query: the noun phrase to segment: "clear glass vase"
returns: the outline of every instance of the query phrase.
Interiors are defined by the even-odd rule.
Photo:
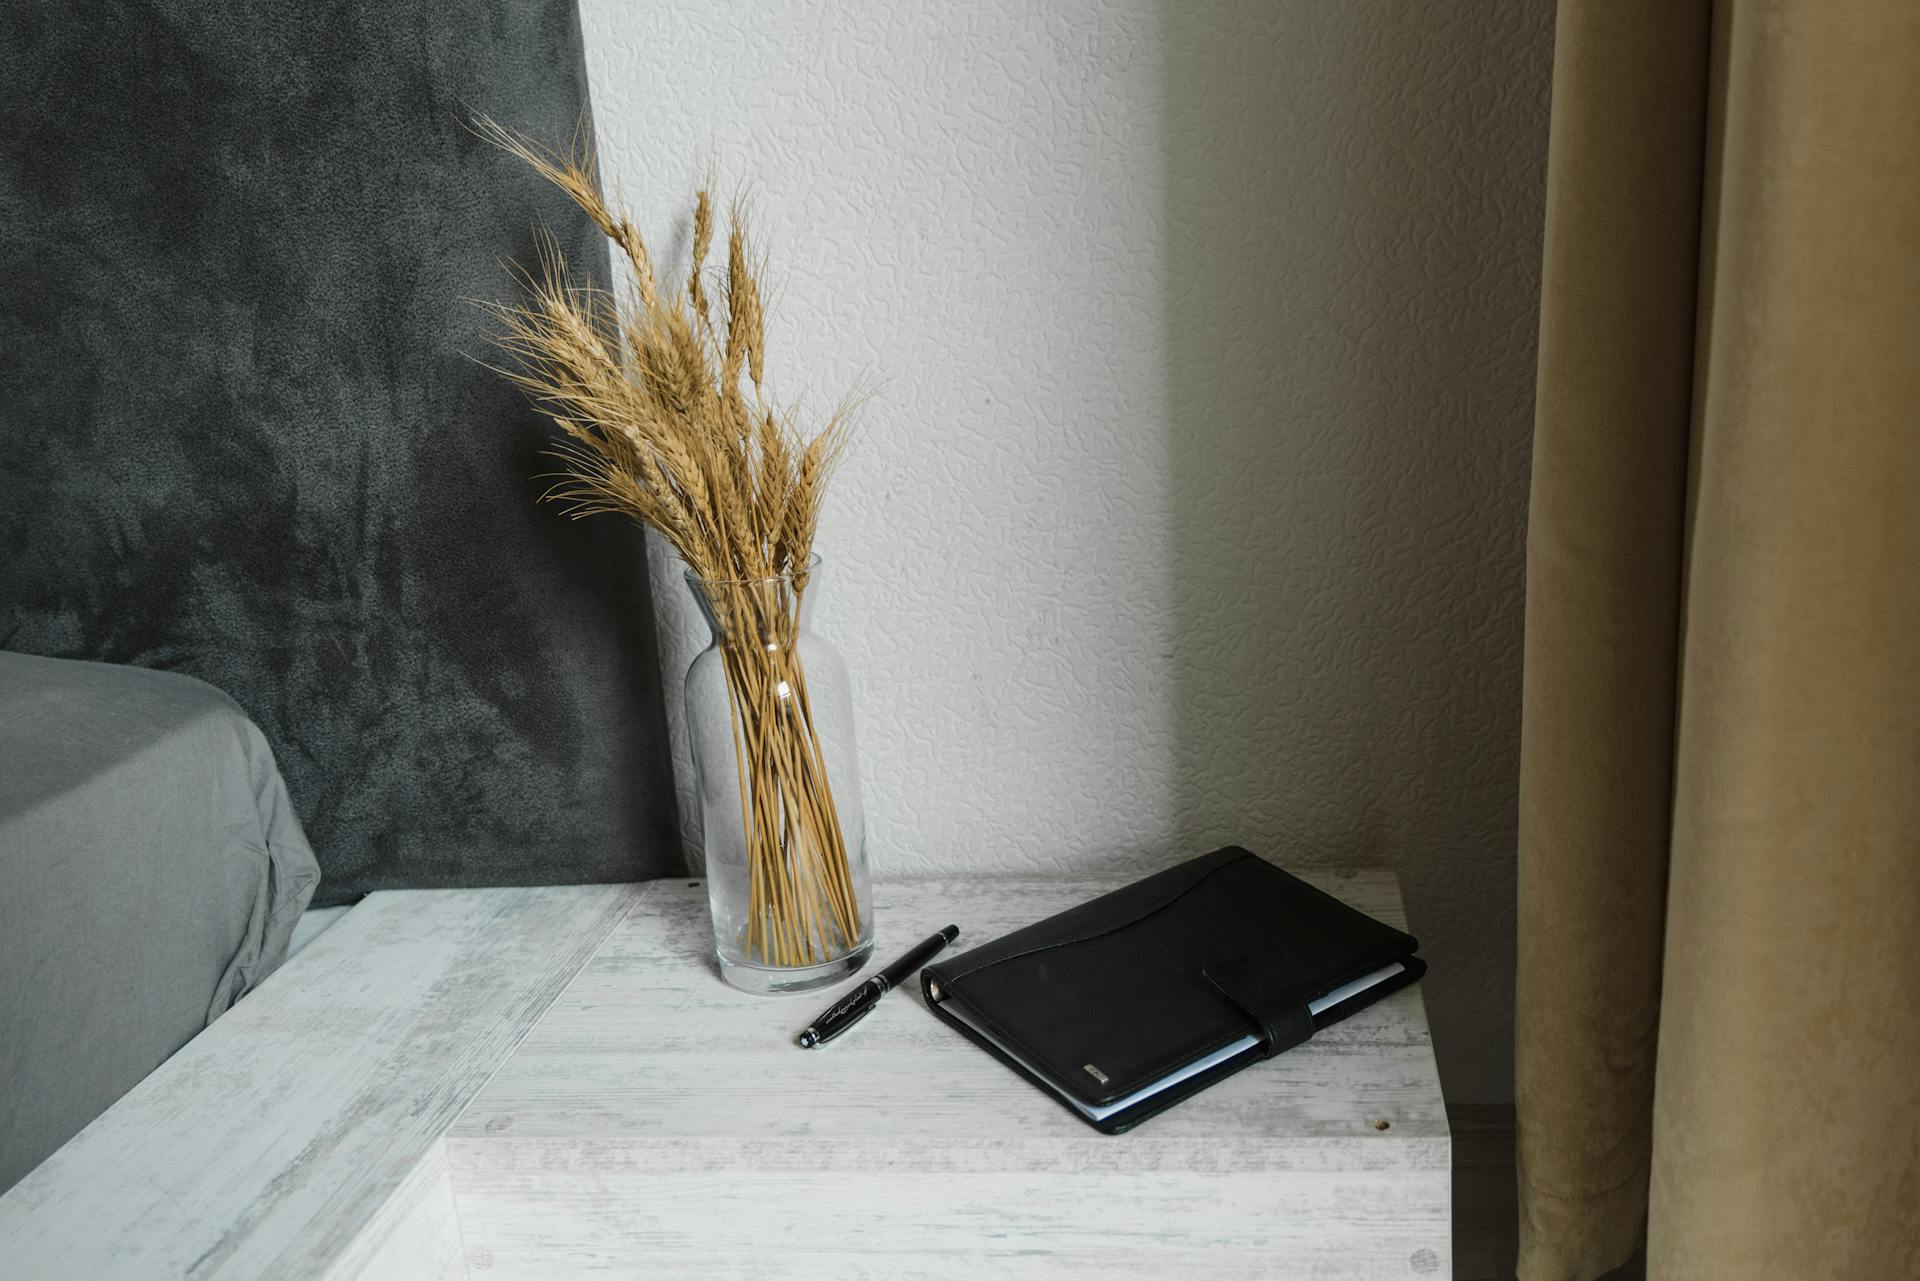
[[[693,755],[715,944],[723,979],[739,989],[762,994],[803,992],[836,982],[862,967],[873,945],[870,891],[847,669],[837,650],[807,629],[821,574],[817,556],[804,572],[763,580],[723,581],[686,577],[711,631],[711,645],[692,662],[685,677],[685,713]]]

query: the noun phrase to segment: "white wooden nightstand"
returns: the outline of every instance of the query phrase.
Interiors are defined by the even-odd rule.
[[[79,1276],[539,1278],[887,1278],[1444,1278],[1450,1275],[1449,1135],[1418,986],[1405,990],[1117,1137],[1102,1136],[932,1017],[915,985],[894,994],[841,1041],[802,1052],[792,1038],[831,996],[761,999],[725,988],[714,969],[703,885],[671,880],[645,886],[374,895],[0,1203],[0,1275]],[[960,950],[1115,887],[1121,880],[970,877],[883,882],[876,887],[877,957],[888,958],[950,920],[961,925]],[[1391,924],[1403,923],[1397,887],[1386,872],[1303,872],[1309,880]],[[315,1057],[344,1064],[372,1022],[380,1038],[350,1082],[284,1090]],[[382,942],[411,954],[415,978],[394,975],[388,992],[363,961]],[[395,1005],[378,1019],[352,1016],[356,1002]]]

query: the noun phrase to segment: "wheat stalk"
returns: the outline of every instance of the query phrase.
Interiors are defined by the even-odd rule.
[[[650,252],[629,218],[606,203],[584,133],[562,154],[488,118],[480,117],[473,128],[564,192],[619,250],[632,288],[625,298],[575,282],[556,244],[543,236],[537,271],[521,271],[526,296],[515,304],[482,304],[500,324],[496,342],[512,361],[502,370],[564,433],[552,451],[561,473],[543,495],[575,517],[616,512],[657,530],[688,565],[715,620],[731,710],[749,874],[748,953],[771,965],[807,965],[830,959],[853,945],[862,933],[861,911],[795,641],[824,491],[843,449],[855,398],[842,402],[810,437],[800,430],[795,412],[769,404],[765,394],[765,268],[753,258],[746,215],[737,203],[729,212],[719,296],[707,278],[716,225],[708,192],[696,195],[691,269],[684,289],[662,292]]]

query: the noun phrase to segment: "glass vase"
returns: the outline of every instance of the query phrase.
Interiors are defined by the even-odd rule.
[[[711,630],[711,643],[691,664],[685,677],[685,712],[693,758],[715,943],[721,975],[733,987],[760,994],[803,992],[836,982],[863,966],[873,938],[868,867],[847,668],[837,651],[808,628],[821,574],[817,556],[805,571],[770,579],[720,581],[687,575],[687,582]]]

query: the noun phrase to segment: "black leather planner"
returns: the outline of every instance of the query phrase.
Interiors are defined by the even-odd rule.
[[[1279,1054],[1380,998],[1417,980],[1425,971],[1415,939],[1352,908],[1242,848],[1228,847],[1161,872],[922,970],[922,985],[932,1011],[1103,1133],[1117,1134],[1264,1058]]]

